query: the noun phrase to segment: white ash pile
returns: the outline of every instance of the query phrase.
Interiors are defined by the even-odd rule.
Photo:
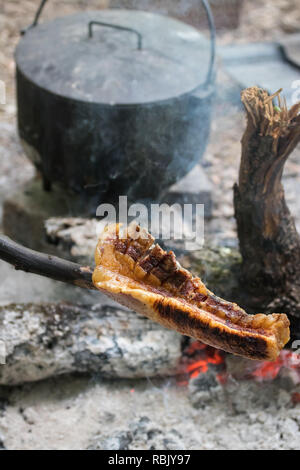
[[[172,428],[166,431],[159,422],[153,422],[146,416],[142,416],[134,421],[126,428],[110,436],[105,437],[96,435],[88,449],[89,450],[154,450],[161,449],[168,450],[185,449],[184,439],[180,432],[176,429]]]

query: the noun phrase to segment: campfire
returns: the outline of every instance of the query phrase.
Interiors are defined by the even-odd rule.
[[[291,188],[285,198],[285,167],[297,174],[296,150],[300,140],[300,103],[285,101],[284,90],[245,85],[241,95],[243,110],[234,106],[239,98],[236,82],[228,75],[217,93],[216,30],[208,1],[201,0],[201,18],[195,19],[199,4],[187,9],[184,1],[170,2],[160,14],[158,0],[145,11],[138,10],[136,1],[126,1],[126,9],[112,0],[103,1],[96,11],[77,11],[68,3],[65,13],[74,12],[58,18],[51,0],[31,0],[34,4],[15,43],[17,122],[19,141],[11,127],[12,152],[30,163],[30,180],[13,195],[10,186],[17,186],[19,176],[4,188],[0,249],[0,448],[76,448],[110,450],[138,450],[299,448],[300,408],[300,235],[289,207]],[[230,210],[215,207],[221,198],[230,200]],[[11,171],[19,175],[24,167],[11,165]],[[5,102],[5,91],[0,78],[0,99]],[[236,155],[236,163],[230,162],[231,177],[225,162]],[[222,230],[215,221],[219,216]]]
[[[294,360],[294,353],[278,355],[290,338],[288,317],[284,314],[262,315],[249,315],[237,305],[221,299],[208,290],[201,280],[181,267],[172,251],[166,252],[158,244],[154,245],[154,237],[134,222],[124,231],[121,224],[108,225],[100,236],[95,255],[96,267],[94,272],[89,268],[26,249],[2,237],[0,249],[1,258],[17,268],[90,289],[98,289],[116,301],[167,327],[229,352],[253,359],[276,361],[272,366],[263,365],[252,370],[250,376],[275,378],[283,365]],[[252,295],[248,287],[256,285],[258,279],[264,283],[262,302],[278,306],[288,306],[289,298],[292,303],[288,313],[294,327],[298,313],[297,308],[297,281],[295,274],[298,265],[297,250],[300,246],[299,238],[285,201],[280,179],[284,163],[300,139],[299,124],[299,104],[294,105],[289,111],[280,98],[280,91],[270,96],[264,90],[254,87],[242,92],[242,100],[248,115],[248,125],[242,141],[242,155],[239,184],[235,186],[235,205],[243,262],[242,267],[244,271],[241,286],[247,279],[246,295]],[[245,214],[252,211],[251,204],[255,213],[261,210],[260,231],[255,220],[249,230],[249,217],[245,218]],[[198,365],[205,373],[209,361],[218,364],[219,358],[209,356]],[[266,239],[272,245],[272,257],[277,261],[270,265],[268,252],[264,248]],[[187,370],[191,372],[191,377],[198,374],[197,366],[188,365]],[[273,108],[272,99],[278,97],[278,106]],[[273,207],[275,199],[278,208],[276,216]],[[261,189],[261,182],[267,179],[268,184]],[[290,280],[286,273],[286,268],[293,275]],[[261,198],[257,201],[256,194],[263,191]],[[254,159],[252,154],[254,150],[260,158]],[[278,299],[279,284],[283,296]],[[258,286],[257,288],[256,299],[260,299]],[[274,166],[274,176],[268,175]],[[253,167],[249,181],[249,168]],[[265,166],[266,157],[271,161]],[[274,289],[275,278],[278,286]],[[251,195],[254,186],[255,195]],[[244,202],[248,208],[243,209]],[[256,247],[253,253],[254,241]]]

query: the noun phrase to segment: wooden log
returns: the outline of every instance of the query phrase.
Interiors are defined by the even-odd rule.
[[[247,115],[247,126],[242,141],[242,154],[238,184],[234,188],[234,202],[241,253],[243,258],[242,272],[244,284],[249,293],[249,302],[260,306],[271,312],[284,312],[289,315],[293,334],[297,336],[300,332],[300,238],[297,232],[294,221],[287,206],[281,180],[285,163],[300,140],[300,103],[294,105],[288,110],[286,104],[280,97],[280,90],[270,97],[264,89],[253,87],[242,92],[242,99]],[[273,100],[277,97],[278,105],[274,105]]]
[[[95,374],[103,378],[130,378],[168,376],[176,374],[178,370],[178,364],[182,354],[181,347],[183,337],[177,333],[163,328],[145,318],[123,308],[103,305],[77,305],[66,303],[52,304],[11,304],[0,307],[0,343],[3,347],[5,365],[0,365],[0,385],[13,385],[41,380],[50,377],[74,372]]]

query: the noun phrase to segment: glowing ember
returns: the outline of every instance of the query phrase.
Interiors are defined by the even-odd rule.
[[[282,350],[276,361],[272,362],[255,363],[255,368],[250,374],[250,378],[255,378],[259,380],[274,380],[278,375],[283,366],[288,369],[293,369],[299,371],[299,381],[300,379],[300,359],[299,354],[288,350]]]
[[[222,386],[227,383],[228,377],[226,369],[226,353],[213,348],[196,341],[194,341],[187,346],[183,351],[183,355],[179,369],[179,376],[178,385],[186,386],[190,380],[197,377],[201,374],[206,373],[211,366],[215,367],[216,373],[216,378]],[[278,375],[283,367],[287,369],[294,370],[300,384],[300,355],[290,350],[282,350],[276,361],[272,362],[266,362],[250,361],[244,365],[245,369],[238,379],[245,380],[269,381],[275,379]],[[298,393],[293,396],[294,403],[300,403],[300,394]]]
[[[217,377],[222,384],[225,368],[225,354],[221,351],[196,341],[194,341],[188,345],[188,347],[184,350],[182,359],[179,370],[180,379],[178,383],[180,385],[187,385],[190,379],[195,378],[201,374],[207,372],[210,365],[218,366],[217,370],[218,372]]]

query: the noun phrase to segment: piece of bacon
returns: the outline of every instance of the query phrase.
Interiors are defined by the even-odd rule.
[[[178,263],[173,252],[166,252],[158,245],[153,244],[155,238],[135,224],[131,224],[122,234],[119,224],[107,226],[98,242],[95,255],[96,265],[93,276],[94,285],[114,300],[144,315],[166,327],[228,352],[257,360],[274,360],[289,339],[289,320],[285,314],[258,315],[249,315],[236,304],[225,301],[211,293],[198,277],[194,277]]]

